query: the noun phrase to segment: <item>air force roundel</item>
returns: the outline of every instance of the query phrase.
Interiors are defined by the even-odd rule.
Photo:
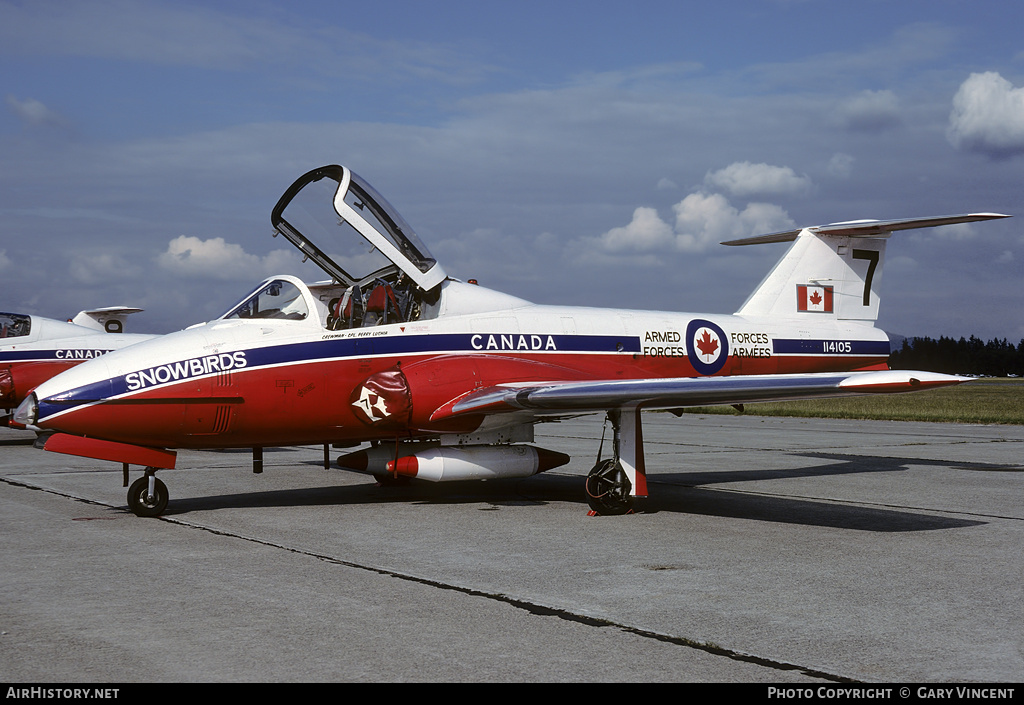
[[[712,322],[700,319],[693,319],[688,324],[686,334],[686,348],[688,357],[696,372],[702,375],[712,375],[721,370],[727,361],[728,353],[728,343],[727,338],[723,330]]]

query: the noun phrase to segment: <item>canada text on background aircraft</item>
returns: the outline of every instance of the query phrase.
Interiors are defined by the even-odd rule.
[[[0,413],[0,425],[6,425],[9,419],[8,412],[14,410],[37,385],[74,365],[154,336],[123,333],[125,317],[142,309],[123,307],[108,307],[82,311],[66,322],[29,314],[0,312]]]

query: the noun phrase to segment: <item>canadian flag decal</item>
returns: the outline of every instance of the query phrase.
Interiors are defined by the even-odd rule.
[[[833,313],[833,286],[811,285],[797,285],[797,311],[802,312]]]

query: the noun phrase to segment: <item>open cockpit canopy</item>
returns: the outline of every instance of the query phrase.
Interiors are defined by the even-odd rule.
[[[332,165],[311,170],[293,183],[274,207],[271,218],[276,234],[281,234],[329,275],[331,281],[308,285],[294,277],[282,275],[268,280],[225,314],[220,319],[314,321],[331,331],[406,322],[436,316],[441,290],[446,274],[402,217],[372,186],[344,166]]]
[[[425,292],[433,289],[445,279],[445,273],[400,214],[368,183],[344,166],[332,165],[312,170],[298,179],[283,195],[271,215],[273,227],[338,282],[349,286],[363,284],[376,279],[393,280],[401,272]]]

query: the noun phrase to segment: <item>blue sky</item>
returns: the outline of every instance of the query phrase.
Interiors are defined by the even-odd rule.
[[[88,306],[129,305],[147,309],[128,322],[134,332],[167,332],[219,315],[266,275],[283,273],[322,278],[271,234],[268,214],[285,187],[306,170],[331,162],[349,165],[376,186],[403,214],[450,274],[538,302],[719,313],[734,312],[782,253],[781,245],[730,249],[716,243],[725,239],[843,220],[994,211],[1018,216],[1006,221],[898,234],[891,240],[881,284],[881,327],[895,334],[1024,339],[1020,270],[1024,252],[1024,9],[1008,2],[768,0],[737,2],[316,2],[0,1],[0,309],[65,318]]]

